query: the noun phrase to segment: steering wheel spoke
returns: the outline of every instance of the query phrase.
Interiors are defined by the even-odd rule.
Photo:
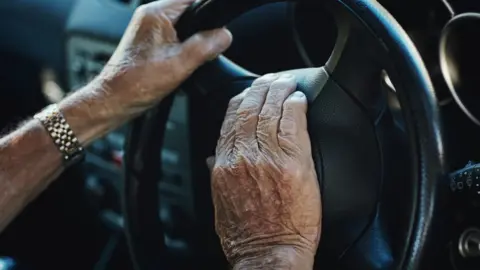
[[[246,86],[248,87],[251,82],[259,76],[236,64],[224,56],[219,56],[219,57],[205,64],[201,69],[197,70],[183,86],[183,88],[201,93],[203,95],[216,95],[215,91],[221,91],[227,89],[230,91],[227,95],[220,93],[225,96],[234,95],[242,91],[241,87]]]
[[[337,26],[337,38],[335,46],[331,55],[325,66],[325,68],[336,83],[340,87],[360,105],[366,110],[374,114],[378,114],[379,99],[382,95],[380,85],[382,72],[386,56],[385,49],[377,39],[363,23],[352,13],[337,4],[329,3],[327,6],[334,16]]]

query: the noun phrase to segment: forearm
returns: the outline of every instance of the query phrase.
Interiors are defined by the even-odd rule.
[[[48,134],[38,120],[30,120],[19,129],[0,140],[0,230],[3,230],[14,217],[37,195],[42,191],[59,172],[58,168],[61,168],[61,154],[56,148]]]
[[[259,251],[255,251],[245,259],[240,260],[235,263],[233,267],[234,270],[285,270],[289,269],[300,270],[309,270],[313,269],[314,255],[310,253],[301,251],[294,247],[281,246],[271,250],[270,249]]]
[[[37,119],[31,119],[15,131],[0,139],[0,231],[4,229],[13,218],[32,200],[48,186],[62,171],[62,155],[45,129]],[[59,106],[71,128],[84,147],[107,132],[117,127],[129,118],[126,111],[107,109],[104,102],[106,97],[102,97],[103,92],[100,84],[93,83],[62,101]]]
[[[113,81],[104,82],[99,77],[84,88],[71,95],[65,99],[59,104],[59,108],[82,146],[87,146],[93,141],[103,136],[140,113],[145,108],[134,109],[130,109],[120,105],[127,103],[122,100],[118,100],[118,96],[112,94],[111,88],[115,89],[115,92],[122,91],[122,85]]]

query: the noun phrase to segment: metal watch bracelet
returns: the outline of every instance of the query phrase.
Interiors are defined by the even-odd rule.
[[[40,121],[47,131],[60,152],[62,153],[64,163],[67,167],[81,160],[84,156],[84,149],[80,144],[77,138],[66,121],[64,117],[58,108],[57,104],[51,104],[43,110],[34,116],[34,118]]]

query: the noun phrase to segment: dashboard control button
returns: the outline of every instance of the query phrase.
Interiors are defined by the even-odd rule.
[[[456,195],[456,199],[463,201],[468,204],[475,207],[480,207],[480,164],[474,164],[470,161],[467,166],[451,174],[450,175],[448,184],[450,189],[452,193]]]
[[[123,160],[124,152],[122,151],[113,150],[111,154],[111,157],[114,164],[120,167],[124,166],[123,165]]]
[[[86,188],[91,194],[99,198],[100,198],[105,194],[105,190],[104,186],[100,183],[100,180],[96,177],[92,175],[91,175],[87,177],[85,182]]]
[[[480,230],[476,228],[469,228],[463,232],[459,239],[458,250],[459,248],[459,253],[465,258],[467,258],[480,257]]]

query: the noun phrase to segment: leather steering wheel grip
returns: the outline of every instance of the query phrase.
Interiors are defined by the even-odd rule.
[[[390,14],[375,0],[324,0],[325,3],[347,12],[367,30],[376,40],[383,53],[385,68],[397,90],[409,140],[410,176],[404,181],[405,197],[402,201],[402,213],[389,212],[388,208],[379,205],[373,223],[390,222],[388,216],[396,216],[402,219],[402,227],[396,239],[377,235],[389,234],[372,225],[357,242],[378,247],[383,246],[391,252],[390,262],[383,264],[365,261],[348,263],[359,269],[429,269],[431,261],[442,247],[446,214],[441,211],[449,190],[444,180],[446,168],[439,109],[432,83],[422,60],[414,45],[406,33]],[[159,260],[168,260],[162,234],[158,214],[156,187],[160,177],[158,173],[159,155],[171,101],[171,96],[166,102],[162,102],[156,109],[134,121],[127,143],[125,155],[125,174],[124,207],[127,236],[136,267],[142,270],[153,269],[160,264]],[[221,27],[239,15],[258,6],[275,1],[271,0],[204,0],[195,3],[181,18],[176,26],[180,38],[184,39],[197,31]],[[196,89],[201,92],[214,82],[218,85],[254,78],[255,75],[222,57],[197,70],[189,81],[202,86]],[[326,69],[332,78],[341,78],[341,72],[337,72],[342,65],[341,53],[335,53],[342,46],[336,46],[332,55],[321,73]],[[324,85],[324,81],[318,81],[307,76],[298,84],[301,89],[315,89],[314,85]],[[314,100],[318,92],[306,93],[310,101]],[[365,252],[383,252],[374,248]],[[310,74],[320,71],[310,69]],[[374,244],[382,241],[382,245]],[[342,42],[337,39],[337,45]]]

